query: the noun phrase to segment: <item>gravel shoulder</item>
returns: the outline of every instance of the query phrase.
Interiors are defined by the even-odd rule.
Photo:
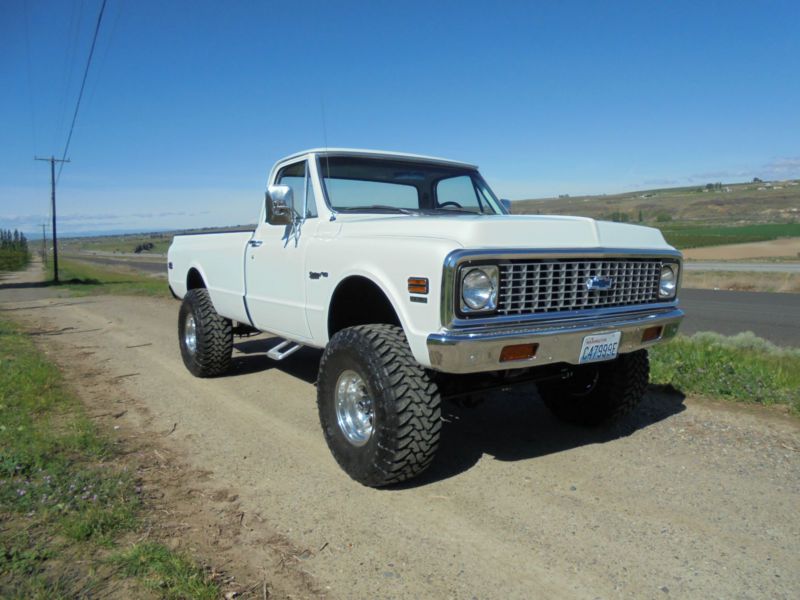
[[[242,527],[231,542],[214,549],[222,559],[243,561],[255,572],[286,566],[309,579],[296,595],[320,593],[333,597],[380,598],[456,597],[461,598],[642,598],[671,596],[705,598],[794,598],[800,586],[800,514],[800,423],[776,411],[697,400],[654,388],[634,416],[611,430],[589,431],[560,424],[549,415],[531,389],[496,396],[472,411],[446,406],[442,451],[433,468],[421,479],[398,489],[374,490],[356,485],[339,470],[325,445],[317,419],[314,382],[320,353],[305,349],[279,364],[266,359],[267,336],[237,340],[232,374],[213,380],[196,380],[182,367],[174,328],[179,304],[159,299],[117,297],[60,298],[26,297],[0,288],[0,311],[21,321],[45,340],[52,356],[99,405],[131,409],[115,421],[121,431],[154,437],[192,470],[201,473],[194,502],[205,506],[217,498],[234,498]]]

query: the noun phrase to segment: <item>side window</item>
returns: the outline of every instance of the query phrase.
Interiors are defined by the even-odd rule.
[[[306,177],[307,208],[306,214],[306,218],[313,218],[318,217],[318,215],[314,188],[311,176]]]
[[[481,202],[476,193],[471,177],[464,175],[440,180],[436,185],[436,208],[441,207],[468,210],[474,212],[483,212],[483,207]]]
[[[307,204],[306,218],[318,216],[313,186],[310,177],[307,177],[306,161],[302,161],[285,167],[279,173],[275,183],[281,185],[286,185],[292,188],[294,201],[295,211],[301,212],[305,195],[307,194],[306,200]]]

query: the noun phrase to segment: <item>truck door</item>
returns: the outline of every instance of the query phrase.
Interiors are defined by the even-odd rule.
[[[306,280],[308,276],[305,267],[308,245],[318,224],[315,199],[306,159],[281,167],[274,183],[291,186],[293,192],[295,209],[301,216],[305,206],[305,214],[295,225],[272,225],[267,222],[264,214],[246,248],[245,263],[246,300],[252,321],[258,329],[297,339],[302,338],[310,339],[310,332],[306,316]]]

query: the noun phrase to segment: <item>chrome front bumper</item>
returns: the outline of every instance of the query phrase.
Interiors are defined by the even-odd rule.
[[[469,373],[524,368],[559,362],[577,364],[583,339],[587,335],[618,331],[622,333],[619,349],[619,353],[627,353],[673,338],[685,313],[677,307],[664,310],[640,312],[601,318],[596,317],[578,320],[542,322],[511,327],[481,327],[469,329],[450,330],[428,335],[427,344],[431,365],[435,370],[451,373]],[[506,346],[527,343],[539,344],[536,355],[531,359],[500,362],[501,351]],[[643,330],[655,326],[663,326],[661,336],[653,341],[642,342]]]

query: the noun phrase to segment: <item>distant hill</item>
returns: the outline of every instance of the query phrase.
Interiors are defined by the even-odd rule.
[[[667,223],[671,221],[690,222],[705,222],[722,224],[783,223],[800,220],[800,180],[765,182],[741,184],[711,184],[704,186],[647,190],[610,195],[576,196],[514,201],[512,211],[518,214],[555,214],[585,216],[599,219],[630,222]]]
[[[515,201],[511,211],[518,214],[555,214],[584,216],[604,220],[638,223],[659,227],[669,243],[680,249],[770,240],[786,237],[800,237],[800,181],[792,181],[739,184],[716,184],[679,188],[645,190],[612,195],[579,196]],[[238,226],[116,235],[98,235],[65,239],[60,242],[64,250],[127,253],[137,252],[146,246],[146,253],[165,254],[175,234],[221,231],[236,229],[254,229],[255,225]]]

